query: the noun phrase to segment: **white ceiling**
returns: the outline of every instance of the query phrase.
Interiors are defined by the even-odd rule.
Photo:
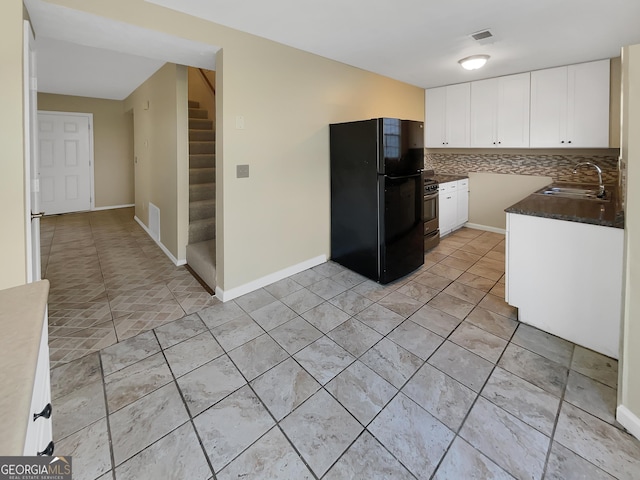
[[[464,0],[306,0],[145,0],[150,2],[247,32],[367,70],[425,88],[573,63],[618,56],[622,46],[640,42],[640,0]],[[47,3],[41,0],[25,0],[37,37],[39,56],[39,90],[105,98],[124,98],[165,61],[214,69],[217,47],[190,41]],[[479,53],[489,54],[491,59],[485,68],[474,72],[463,71],[457,62],[460,58]],[[493,42],[481,44],[470,38],[469,34],[489,28],[494,35]]]

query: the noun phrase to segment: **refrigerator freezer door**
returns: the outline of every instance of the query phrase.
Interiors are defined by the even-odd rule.
[[[409,175],[422,170],[424,166],[424,130],[422,122],[387,118],[380,118],[378,122],[379,135],[378,173],[396,176]]]

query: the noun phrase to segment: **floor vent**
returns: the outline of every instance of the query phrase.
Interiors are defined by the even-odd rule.
[[[153,239],[160,242],[160,211],[158,207],[153,204],[154,203],[149,202],[149,229],[151,233]]]

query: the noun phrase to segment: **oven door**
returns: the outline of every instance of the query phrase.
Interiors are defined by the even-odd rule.
[[[424,196],[423,216],[424,226],[424,235],[430,235],[437,232],[439,228],[438,213],[438,192],[436,191],[435,193]]]

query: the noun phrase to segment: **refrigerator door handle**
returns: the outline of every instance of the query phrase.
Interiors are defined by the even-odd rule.
[[[411,178],[415,177],[422,176],[422,172],[421,172],[414,174],[410,175],[394,176],[380,174],[392,180],[396,180],[400,179]]]

